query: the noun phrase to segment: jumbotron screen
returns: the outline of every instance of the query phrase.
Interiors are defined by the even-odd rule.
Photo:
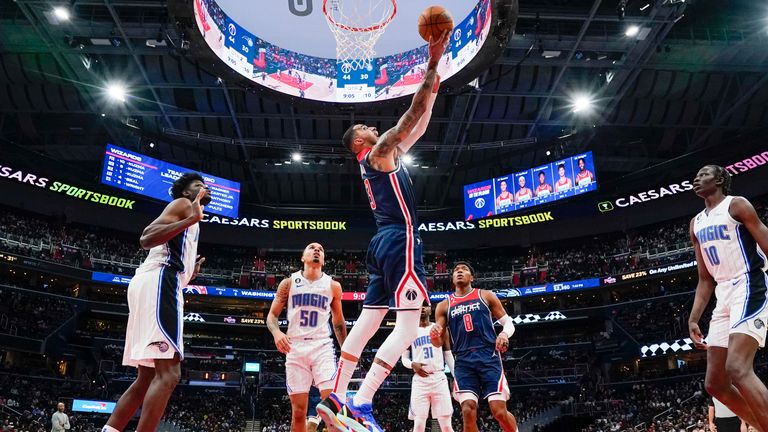
[[[493,216],[528,208],[593,191],[597,189],[597,180],[592,152],[587,152],[547,164],[464,186],[465,221]]]
[[[183,174],[193,170],[156,159],[133,151],[108,144],[106,150],[102,171],[101,182],[106,185],[125,190],[141,195],[169,202],[172,201],[170,190],[172,183]],[[228,217],[237,218],[238,214],[240,195],[240,183],[200,172],[211,192],[211,201],[205,208],[205,212],[218,214]]]
[[[194,0],[194,14],[198,29],[212,52],[230,68],[255,84],[296,97],[326,102],[356,103],[385,100],[413,94],[422,82],[428,60],[428,45],[418,34],[417,19],[428,3],[412,1],[397,1],[396,13],[384,32],[375,44],[375,56],[367,67],[352,68],[358,59],[347,59],[337,51],[337,42],[327,24],[322,1],[284,1]],[[493,10],[490,0],[445,0],[440,4],[453,14],[454,25],[450,44],[438,66],[438,73],[443,81],[466,67],[478,55],[490,32]],[[364,27],[378,23],[381,18],[376,13],[378,7],[364,23],[351,21],[340,24]],[[329,8],[337,7],[339,0],[328,3]],[[381,5],[390,3],[385,1],[374,4]]]

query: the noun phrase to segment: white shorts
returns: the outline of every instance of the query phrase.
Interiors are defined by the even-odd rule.
[[[132,279],[127,290],[129,313],[123,360],[123,365],[135,367],[141,366],[154,367],[154,359],[173,359],[177,352],[183,360],[183,295],[179,278],[183,275],[167,267],[163,267],[136,274]]]
[[[305,340],[297,337],[297,339],[291,339],[291,351],[287,354],[285,363],[286,371],[286,381],[287,391],[289,395],[304,393],[309,393],[310,387],[314,384],[320,391],[332,389],[337,370],[334,345],[330,338]]]
[[[716,288],[717,303],[713,313],[706,341],[709,346],[728,348],[729,335],[735,333],[741,333],[749,335],[758,341],[760,347],[764,347],[766,339],[766,325],[768,325],[768,292],[765,288],[768,278],[764,272],[757,273],[763,280],[756,280],[754,272],[751,279],[745,276],[733,281],[721,282]]]
[[[413,378],[408,418],[412,420],[419,418],[425,419],[429,417],[430,407],[433,420],[439,417],[451,416],[453,412],[453,407],[447,378],[443,372],[435,372],[438,378],[431,377],[426,379],[415,374]]]

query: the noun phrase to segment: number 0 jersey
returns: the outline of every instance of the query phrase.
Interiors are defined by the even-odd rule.
[[[313,282],[308,281],[303,275],[301,270],[292,274],[288,300],[287,311],[288,327],[287,334],[290,338],[305,339],[320,339],[330,337],[331,333],[329,321],[333,296],[331,285],[332,278],[324,273],[321,278]]]
[[[765,277],[763,273],[768,269],[768,261],[752,236],[747,230],[743,224],[733,219],[729,212],[730,205],[734,197],[728,196],[708,213],[704,210],[695,217],[693,227],[694,234],[698,241],[702,257],[708,271],[718,284],[736,280],[746,276],[749,284],[759,283],[765,291]]]

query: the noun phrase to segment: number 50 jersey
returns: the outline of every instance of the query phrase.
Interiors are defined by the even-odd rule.
[[[745,277],[749,283],[760,285],[765,289],[765,278],[764,273],[768,266],[765,255],[744,225],[730,217],[729,208],[734,196],[728,196],[708,213],[704,210],[695,217],[693,227],[694,234],[698,241],[702,257],[708,271],[718,285]]]
[[[329,321],[333,296],[331,286],[332,278],[324,272],[321,278],[312,283],[303,277],[302,272],[298,271],[292,274],[287,307],[288,330],[287,335],[292,339],[319,339],[331,337]]]

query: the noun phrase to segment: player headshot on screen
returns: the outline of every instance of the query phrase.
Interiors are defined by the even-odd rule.
[[[586,169],[586,164],[584,158],[579,158],[578,161],[579,172],[577,174],[575,178],[575,183],[580,186],[589,184],[594,181],[594,175],[590,171]]]
[[[524,202],[529,200],[534,196],[530,188],[526,187],[526,182],[525,177],[521,176],[518,179],[519,189],[515,195],[515,202]]]
[[[565,167],[564,164],[558,164],[558,172],[559,178],[555,184],[555,191],[560,192],[568,190],[572,188],[573,184],[570,178],[566,177]]]
[[[496,200],[496,207],[505,207],[511,205],[514,201],[514,197],[508,190],[508,186],[506,181],[502,180],[499,185],[502,191],[498,196]]]
[[[545,197],[552,193],[553,190],[551,185],[546,182],[546,174],[544,171],[540,171],[538,175],[539,184],[535,190],[533,194],[537,197]]]

